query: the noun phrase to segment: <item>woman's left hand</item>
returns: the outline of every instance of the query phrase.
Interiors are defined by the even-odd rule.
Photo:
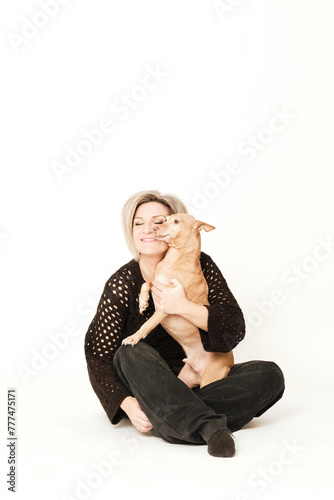
[[[151,290],[154,302],[156,308],[165,313],[170,314],[180,314],[184,311],[187,301],[188,303],[182,284],[176,279],[168,279],[169,282],[172,286],[165,285],[157,281],[153,281],[153,285]]]

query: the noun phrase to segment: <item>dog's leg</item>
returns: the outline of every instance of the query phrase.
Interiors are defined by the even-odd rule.
[[[185,364],[182,368],[178,375],[178,378],[184,382],[188,387],[192,389],[195,387],[199,386],[201,381],[201,378],[198,373],[193,370],[189,364],[188,364],[186,359],[182,360]]]
[[[234,364],[234,358],[233,351],[227,353],[209,352],[208,362],[203,374],[200,385],[201,388],[211,383],[222,379],[226,377]]]
[[[152,284],[151,282],[146,282],[142,284],[141,290],[139,296],[139,310],[141,314],[146,310],[149,304],[149,294]]]
[[[122,341],[122,345],[131,345],[133,346],[139,342],[139,340],[144,339],[157,325],[161,323],[161,322],[168,314],[164,313],[160,311],[155,311],[152,317],[147,320],[136,333],[126,338]]]

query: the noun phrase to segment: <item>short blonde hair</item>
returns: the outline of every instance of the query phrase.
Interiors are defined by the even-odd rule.
[[[169,194],[162,195],[159,191],[155,190],[149,191],[141,191],[134,194],[127,200],[122,209],[122,224],[126,242],[130,251],[136,260],[139,260],[140,255],[135,247],[133,239],[133,220],[138,207],[144,203],[157,202],[165,206],[170,210],[170,214],[179,213],[188,213],[187,209],[181,200],[176,196]]]

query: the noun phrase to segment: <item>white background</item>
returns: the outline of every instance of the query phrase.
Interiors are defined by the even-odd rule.
[[[111,496],[158,498],[210,497],[216,499],[330,498],[334,489],[331,480],[333,439],[333,272],[334,268],[333,125],[333,10],[332,1],[274,0],[221,1],[220,11],[211,0],[141,0],[107,1],[69,0],[47,15],[42,1],[18,1],[1,3],[1,110],[2,166],[0,226],[2,359],[1,364],[1,489],[7,493],[7,388],[17,389],[17,499],[107,498]],[[230,460],[212,459],[203,447],[173,446],[135,431],[127,422],[112,427],[89,384],[83,350],[84,337],[107,278],[131,257],[122,237],[120,209],[129,196],[145,188],[178,194],[198,218],[216,226],[216,231],[203,235],[203,249],[218,264],[243,311],[248,325],[247,337],[235,350],[236,362],[257,359],[275,360],[286,376],[286,391],[282,400],[263,417],[236,434],[237,456]],[[83,130],[92,131],[106,118],[116,125],[76,166],[57,176],[55,162],[65,164],[66,153],[85,139]],[[119,462],[100,484],[94,465],[107,459],[112,452],[119,452]],[[154,90],[142,90],[149,67],[165,74]],[[132,107],[125,118],[110,107],[130,95]],[[238,162],[238,171],[221,185],[212,178],[225,175],[230,161]],[[278,112],[288,115],[278,131],[268,130]],[[261,146],[246,155],[244,146],[255,137]],[[92,487],[78,488],[80,480]],[[256,483],[262,469],[267,475]],[[294,452],[283,452],[295,445]]]

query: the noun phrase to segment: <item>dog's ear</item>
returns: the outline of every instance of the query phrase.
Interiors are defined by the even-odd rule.
[[[199,220],[196,220],[195,225],[195,229],[198,229],[196,230],[201,231],[203,229],[207,232],[211,231],[215,229],[215,227],[211,225],[206,223]]]

